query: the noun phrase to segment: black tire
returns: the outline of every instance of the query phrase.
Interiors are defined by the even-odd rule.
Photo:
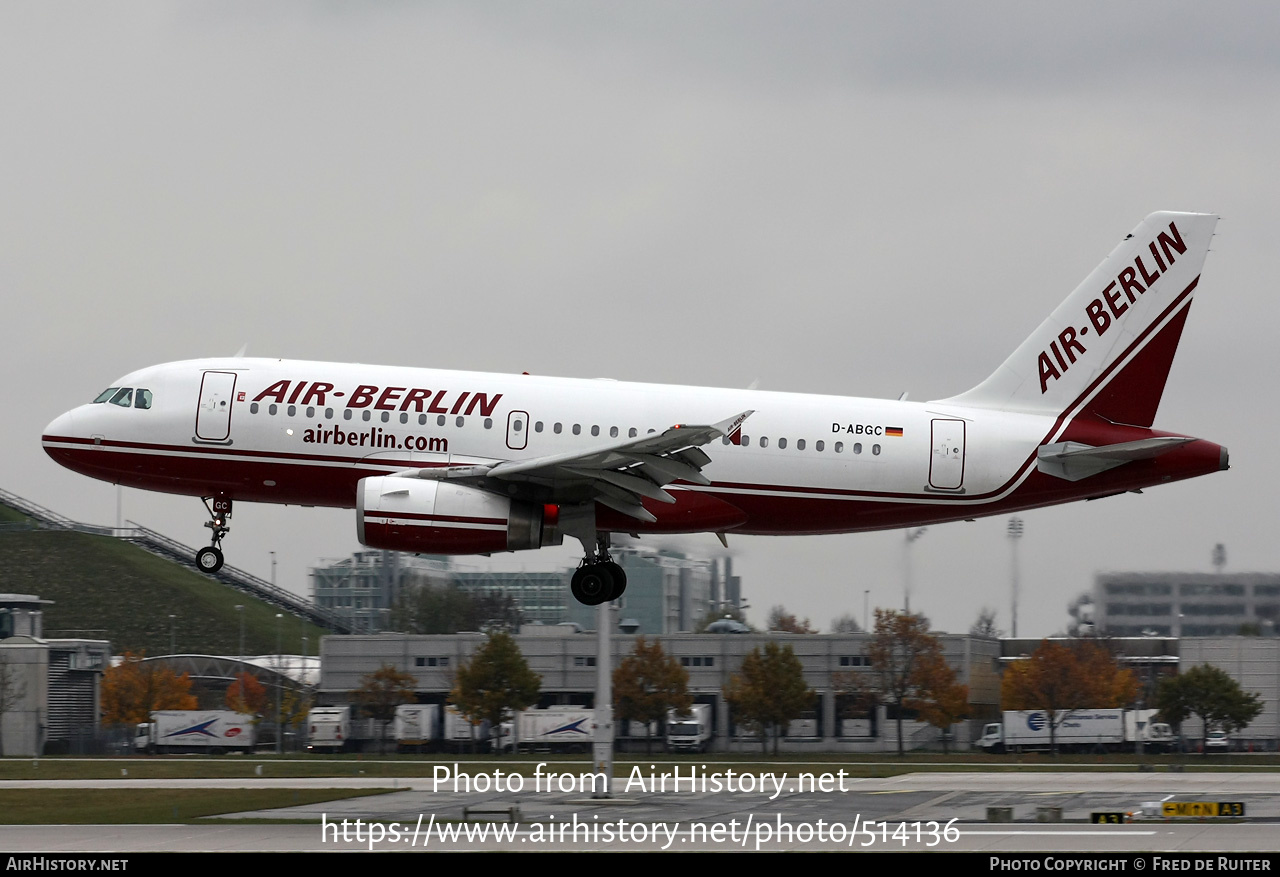
[[[574,573],[571,582],[571,592],[576,600],[584,605],[593,606],[609,600],[614,588],[613,578],[603,564],[589,564],[581,567]]]
[[[196,554],[196,562],[197,566],[202,572],[211,573],[215,573],[222,568],[224,561],[224,557],[221,551],[214,547],[210,546],[202,549]]]
[[[620,598],[626,590],[627,583],[627,579],[625,571],[618,563],[611,561],[607,561],[600,565],[607,569],[614,582],[614,587],[608,599],[610,601],[614,601]]]

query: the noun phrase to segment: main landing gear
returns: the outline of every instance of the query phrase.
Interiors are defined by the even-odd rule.
[[[587,556],[573,575],[571,581],[571,591],[576,600],[585,605],[594,605],[619,599],[626,590],[626,574],[622,567],[612,560],[608,552],[608,542],[607,535],[597,535],[597,540],[595,553]]]
[[[197,566],[203,572],[214,573],[221,569],[224,563],[224,557],[220,547],[222,539],[230,531],[228,522],[232,512],[232,500],[221,494],[214,497],[201,497],[212,519],[204,524],[212,530],[211,545],[198,551],[195,558]]]

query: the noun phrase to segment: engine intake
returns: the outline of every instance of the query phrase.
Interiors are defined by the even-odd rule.
[[[470,487],[423,479],[380,476],[362,479],[357,492],[357,531],[360,542],[368,547],[417,553],[448,554],[471,554],[540,548],[544,544],[556,544],[552,539],[544,539],[544,517],[549,525],[554,525],[555,513],[547,515],[544,506],[519,501]]]

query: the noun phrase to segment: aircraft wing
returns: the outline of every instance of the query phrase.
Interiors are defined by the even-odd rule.
[[[665,431],[616,441],[585,450],[482,465],[400,471],[397,476],[457,482],[498,493],[546,502],[567,503],[597,502],[637,519],[649,522],[657,520],[640,502],[645,498],[671,504],[676,501],[663,487],[678,480],[705,485],[711,482],[700,472],[712,459],[700,447],[722,437],[734,436],[753,411],[746,411],[718,423],[706,425],[674,425]]]

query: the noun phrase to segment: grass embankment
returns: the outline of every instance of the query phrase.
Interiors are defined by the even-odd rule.
[[[277,608],[118,539],[72,532],[39,530],[0,530],[0,568],[3,572],[5,591],[35,595],[54,602],[44,610],[45,635],[110,640],[114,653],[145,651],[151,655],[169,654],[171,641],[178,654],[239,655],[241,614],[233,607],[243,604],[244,650],[250,656],[277,652]],[[314,655],[325,630],[287,615],[279,629],[284,653],[301,654],[303,635],[309,638],[308,650]],[[10,522],[17,513],[0,504],[0,515]]]
[[[558,771],[585,772],[592,768],[588,756],[558,756],[543,754],[497,757],[460,754],[423,756],[271,756],[82,758],[0,759],[0,780],[92,780],[364,777],[373,779],[432,778],[437,765],[455,765],[470,773],[500,771],[531,776],[541,762]],[[920,772],[958,772],[1099,771],[1134,772],[1144,768],[1162,772],[1175,767],[1188,771],[1280,770],[1280,754],[1201,757],[1197,755],[1161,755],[1137,760],[1132,754],[996,756],[969,754],[916,753],[900,759],[889,754],[762,757],[758,755],[713,753],[702,756],[671,757],[664,754],[620,753],[615,758],[615,776],[626,776],[635,764],[647,771],[649,765],[691,767],[717,765],[750,772],[826,772],[842,768],[849,777],[887,777]]]

